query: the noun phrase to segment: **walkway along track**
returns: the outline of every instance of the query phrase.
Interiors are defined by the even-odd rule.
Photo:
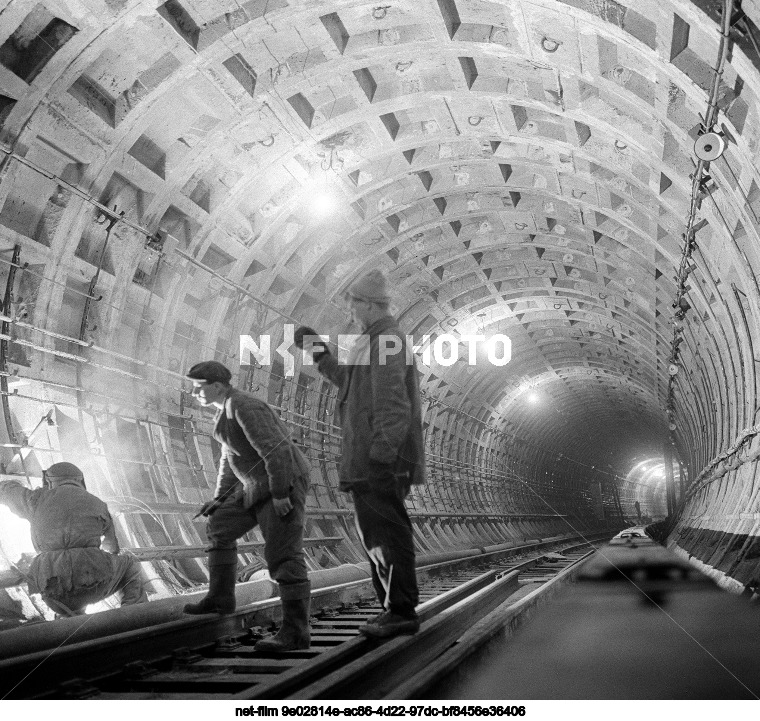
[[[225,617],[212,615],[176,621],[0,662],[0,696],[11,698],[186,699],[395,698],[394,689],[404,683],[409,691],[409,679],[445,653],[465,632],[512,597],[517,599],[526,589],[535,589],[568,571],[591,551],[588,543],[571,544],[567,541],[554,552],[537,551],[527,560],[510,559],[510,553],[501,551],[417,569],[421,582],[421,603],[418,609],[422,624],[419,634],[380,641],[367,639],[358,633],[359,627],[382,610],[373,599],[370,582],[355,582],[316,593],[313,602],[313,617],[311,649],[267,656],[253,651],[253,645],[264,633],[257,623],[266,623],[279,599],[253,604]],[[337,600],[350,597],[353,592],[354,602]],[[339,606],[324,606],[331,601]]]

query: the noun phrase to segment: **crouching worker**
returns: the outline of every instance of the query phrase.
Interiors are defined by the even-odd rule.
[[[230,385],[231,371],[217,361],[206,361],[193,366],[186,375],[193,383],[192,394],[202,406],[214,406],[217,410],[213,435],[222,445],[215,496],[200,510],[208,518],[207,525],[210,582],[207,596],[198,603],[185,606],[186,614],[231,613],[235,608],[235,589],[238,539],[258,524],[264,538],[264,555],[271,578],[278,583],[283,616],[281,628],[273,638],[259,641],[254,648],[258,651],[275,652],[310,648],[309,615],[310,589],[303,547],[305,503],[310,471],[308,463],[290,437],[288,429],[267,403]]]
[[[122,607],[147,601],[139,561],[128,555],[119,555],[119,546],[111,516],[105,503],[87,491],[82,471],[75,464],[60,462],[43,471],[43,488],[30,490],[13,481],[0,482],[0,504],[6,505],[15,514],[30,521],[32,542],[37,553],[31,564],[27,579],[29,592],[41,594],[43,601],[59,615],[78,615],[84,613],[85,607],[120,592]]]

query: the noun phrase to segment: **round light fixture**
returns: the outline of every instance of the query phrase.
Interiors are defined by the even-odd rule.
[[[706,162],[710,162],[716,160],[721,157],[724,152],[727,144],[721,134],[709,132],[698,137],[695,142],[694,151],[698,159]]]

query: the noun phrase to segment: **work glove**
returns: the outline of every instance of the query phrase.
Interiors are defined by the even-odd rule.
[[[288,514],[293,508],[293,504],[289,497],[279,499],[277,498],[273,498],[273,505],[276,513],[278,517],[282,518]]]
[[[207,517],[211,515],[216,511],[220,504],[219,499],[213,499],[205,503],[194,517],[196,519],[201,516]]]
[[[294,332],[294,342],[299,349],[303,349],[306,344],[306,351],[311,353],[313,360],[318,363],[323,356],[330,355],[330,351],[322,347],[314,349],[314,342],[320,342],[318,339],[319,334],[314,330],[307,326],[299,326]],[[305,337],[309,336],[315,337],[305,343]]]

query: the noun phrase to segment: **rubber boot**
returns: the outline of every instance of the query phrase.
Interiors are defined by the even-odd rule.
[[[258,641],[253,649],[258,652],[273,653],[308,649],[310,645],[309,612],[310,606],[310,597],[299,599],[281,601],[283,616],[281,627],[274,637]]]
[[[210,575],[209,590],[205,598],[196,604],[185,604],[184,613],[195,615],[212,613],[227,614],[234,612],[236,604],[235,597],[235,589],[237,558],[237,551],[233,549],[225,549],[221,550],[211,549],[209,553],[209,569]]]

